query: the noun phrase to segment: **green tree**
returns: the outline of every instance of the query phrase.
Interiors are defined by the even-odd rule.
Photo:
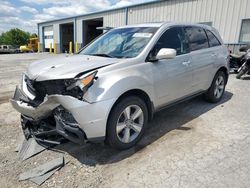
[[[30,33],[28,32],[23,31],[17,28],[15,28],[1,34],[0,37],[0,44],[13,45],[18,45],[18,46],[27,44],[28,41],[30,37]]]

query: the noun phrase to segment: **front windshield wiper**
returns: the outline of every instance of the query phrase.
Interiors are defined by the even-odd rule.
[[[100,54],[90,54],[88,55],[96,56],[107,57],[111,58],[115,58],[115,57],[108,54],[104,54],[103,52],[103,54],[99,53]]]

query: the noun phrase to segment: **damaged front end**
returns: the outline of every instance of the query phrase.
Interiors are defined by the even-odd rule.
[[[83,101],[83,96],[87,89],[93,82],[95,78],[96,72],[94,72],[86,77],[82,78],[63,80],[54,80],[37,82],[29,79],[26,75],[23,76],[21,90],[18,86],[16,88],[14,96],[10,101],[12,105],[17,111],[21,113],[21,125],[26,139],[33,137],[38,141],[54,144],[59,144],[64,138],[78,144],[83,144],[86,139],[86,135],[80,125],[76,120],[73,115],[68,109],[70,109],[75,114],[79,113],[77,108],[89,105],[86,101]]]

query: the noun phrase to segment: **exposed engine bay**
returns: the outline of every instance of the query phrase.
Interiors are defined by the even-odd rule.
[[[98,71],[93,71],[88,74],[80,75],[80,77],[69,79],[39,81],[31,80],[25,73],[23,76],[21,88],[17,87],[14,96],[11,100],[12,106],[21,113],[21,125],[26,139],[32,137],[41,142],[45,142],[55,144],[59,144],[61,140],[66,139],[79,144],[83,144],[87,138],[84,132],[70,111],[65,108],[73,108],[74,104],[78,107],[82,105],[88,105],[89,103],[83,100],[83,95],[93,83],[97,79],[96,75]],[[81,116],[76,108],[77,116]]]

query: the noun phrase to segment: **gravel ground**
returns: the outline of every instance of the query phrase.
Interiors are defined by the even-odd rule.
[[[20,79],[21,73],[29,63],[35,60],[53,56],[48,54],[20,54],[16,55],[0,55],[0,152],[0,187],[37,187],[34,183],[27,181],[18,182],[18,175],[23,172],[56,157],[63,155],[68,163],[40,187],[158,187],[250,187],[250,110],[249,106],[250,102],[250,76],[242,80],[236,80],[235,75],[231,75],[223,101],[218,104],[210,104],[205,102],[199,97],[162,111],[156,114],[141,142],[134,148],[122,152],[115,151],[103,144],[88,144],[80,146],[69,143],[60,146],[51,150],[47,150],[25,161],[20,161],[14,151],[17,144],[17,139],[20,132],[19,114],[13,109],[8,101]]]

